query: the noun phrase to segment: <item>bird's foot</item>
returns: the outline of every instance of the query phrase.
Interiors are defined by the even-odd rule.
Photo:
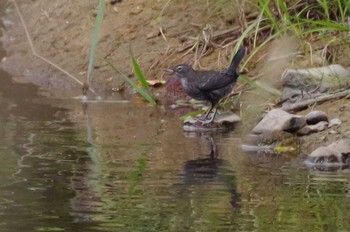
[[[203,118],[202,120],[201,117],[197,118],[197,121],[201,123],[203,125],[209,124],[213,122],[215,115],[214,116],[208,119],[207,117]]]
[[[198,117],[197,118],[198,121],[203,121],[207,120],[208,116],[209,115],[204,114]]]
[[[208,116],[211,114],[208,113],[197,118],[197,121],[201,122],[203,126],[204,125],[212,123],[215,117],[217,112],[217,108],[216,108],[211,117],[208,120]]]

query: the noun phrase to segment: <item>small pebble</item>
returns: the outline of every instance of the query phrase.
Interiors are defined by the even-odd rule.
[[[329,134],[338,134],[340,133],[335,130],[331,130],[330,129]]]
[[[154,30],[152,31],[146,35],[146,38],[149,39],[157,37],[162,34],[160,32],[159,30]]]
[[[334,118],[332,119],[331,119],[328,126],[329,128],[335,126],[337,126],[341,124],[341,120],[338,118]]]
[[[300,135],[307,135],[312,133],[316,133],[322,131],[324,131],[328,126],[328,122],[324,121],[320,121],[320,122],[314,125],[308,125],[304,127],[297,131],[297,134]]]
[[[117,3],[119,3],[123,1],[121,0],[110,0],[110,4],[113,5]]]
[[[137,15],[143,11],[141,10],[143,10],[141,6],[137,6],[137,7],[132,9],[130,12],[130,14]]]

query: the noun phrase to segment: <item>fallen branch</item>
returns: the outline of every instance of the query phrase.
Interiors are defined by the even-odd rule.
[[[290,104],[286,104],[281,107],[281,109],[286,111],[289,112],[296,112],[304,109],[311,105],[318,103],[327,101],[331,100],[345,97],[349,95],[350,95],[350,89],[347,89],[342,91],[330,94],[327,94],[319,96],[309,99],[301,101],[296,103]]]

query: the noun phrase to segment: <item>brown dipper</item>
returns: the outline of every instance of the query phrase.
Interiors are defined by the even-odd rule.
[[[246,52],[246,48],[244,47],[239,49],[235,56],[234,56],[230,65],[227,70],[221,71],[211,71],[195,70],[191,67],[185,64],[181,64],[176,66],[172,69],[164,69],[168,72],[174,73],[177,78],[180,78],[181,83],[186,93],[193,98],[199,100],[204,100],[210,102],[211,106],[206,113],[199,117],[199,121],[204,124],[211,123],[216,115],[217,109],[216,107],[212,117],[208,120],[208,116],[212,110],[221,99],[227,96],[231,93],[234,86],[239,76],[236,71],[237,68],[244,56]]]

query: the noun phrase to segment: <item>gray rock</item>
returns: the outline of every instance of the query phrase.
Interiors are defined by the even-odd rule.
[[[293,132],[298,130],[303,127],[306,123],[304,117],[300,116],[296,116],[280,109],[274,109],[270,111],[265,115],[265,116],[255,127],[252,131],[254,134],[273,133],[278,131],[282,131]]]
[[[337,126],[341,124],[341,120],[338,118],[334,118],[330,120],[329,123],[328,127],[330,128],[331,127]]]
[[[329,134],[336,135],[334,134],[339,134],[339,132],[335,130],[331,130],[330,129]]]
[[[305,162],[310,165],[312,164],[317,165],[344,165],[345,163],[343,160],[342,154],[337,150],[332,148],[326,147],[319,147],[310,154],[308,156],[306,161]]]
[[[286,124],[283,130],[290,133],[294,133],[296,132],[305,126],[306,126],[306,121],[305,117],[301,116],[295,116],[288,122],[290,123]]]
[[[257,146],[261,146],[270,145],[274,144],[275,145],[280,143],[281,142],[288,144],[295,144],[299,143],[299,139],[291,134],[283,131],[278,131],[273,133],[255,134],[251,134],[245,137],[245,139],[244,143]]]
[[[304,69],[292,70],[294,69],[287,70],[284,74],[282,78],[282,82],[283,86],[295,89],[302,89],[308,91],[317,88],[323,88],[323,92],[329,89],[336,89],[343,86],[347,85],[350,81],[350,71],[346,69],[340,65],[334,64],[336,65],[332,65],[316,68]]]
[[[310,154],[308,156],[305,162],[309,167],[322,165],[323,166],[339,166],[348,165],[348,159],[350,155],[350,139],[343,139],[334,142],[326,147],[320,147],[315,150]]]
[[[288,70],[282,75],[283,95],[283,99],[289,99],[282,104],[293,103],[300,98],[305,99],[309,99],[319,95],[320,93],[324,93],[328,91],[334,91],[348,86],[350,82],[350,70],[346,69],[340,65],[329,65],[331,66],[318,67],[320,68],[300,69],[295,70],[293,69]]]
[[[350,153],[350,140],[348,139],[341,139],[343,140],[339,140],[334,142],[328,146],[328,147],[336,150],[340,152],[343,156],[345,155],[349,155]]]
[[[328,122],[328,117],[326,113],[322,111],[313,111],[309,113],[305,116],[306,120],[306,123],[309,125],[313,125],[318,123],[319,122],[324,121]]]
[[[328,124],[330,124],[326,121],[321,121],[316,124],[314,125],[308,125],[309,128],[315,132],[319,132],[327,129],[328,128]]]
[[[326,130],[328,127],[328,122],[324,121],[321,121],[314,125],[308,125],[304,127],[297,131],[297,135],[307,135],[313,133],[315,133]]]
[[[222,112],[224,113],[217,114],[215,118],[214,119],[214,123],[235,123],[241,121],[241,119],[238,115],[231,112]]]

